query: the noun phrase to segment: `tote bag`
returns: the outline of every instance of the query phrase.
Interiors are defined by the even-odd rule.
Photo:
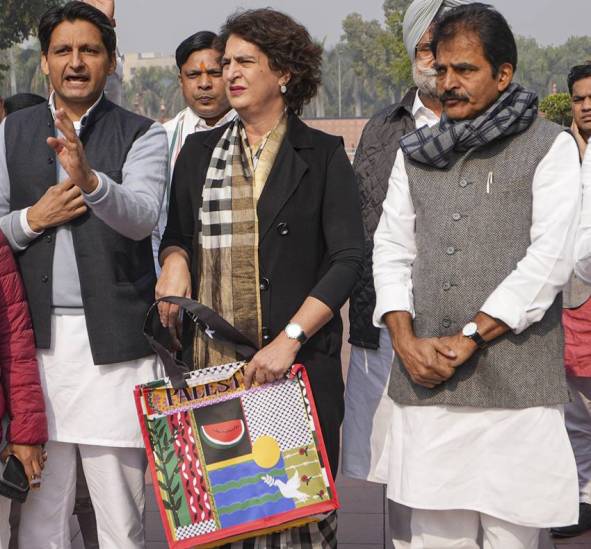
[[[306,371],[304,365],[294,365],[286,377],[273,383],[244,389],[243,371],[246,361],[220,365],[192,371],[171,352],[171,339],[160,325],[155,304],[148,315],[145,328],[146,336],[164,363],[167,377],[135,388],[135,400],[145,444],[153,486],[167,539],[171,548],[212,547],[309,523],[338,508],[338,500]],[[232,344],[240,355],[249,360],[256,351],[255,346],[214,312],[201,304],[184,298],[163,298],[168,302],[178,304],[186,316],[210,337],[226,344]]]

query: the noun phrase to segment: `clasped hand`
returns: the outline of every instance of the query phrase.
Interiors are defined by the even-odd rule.
[[[426,388],[433,389],[453,376],[457,368],[463,364],[473,355],[477,348],[474,342],[461,334],[439,338],[426,338],[408,337],[402,340],[394,340],[394,350],[401,360],[413,382]]]

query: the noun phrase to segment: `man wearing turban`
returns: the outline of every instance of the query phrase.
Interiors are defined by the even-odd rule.
[[[380,220],[374,236],[373,270],[376,295],[375,326],[388,328],[395,351],[388,392],[393,401],[388,456],[388,497],[411,508],[411,549],[538,549],[541,530],[576,523],[578,512],[578,488],[575,462],[564,424],[564,405],[569,399],[563,364],[562,305],[560,294],[571,273],[580,197],[580,171],[577,144],[563,128],[539,116],[537,95],[513,81],[518,62],[516,40],[505,18],[488,4],[474,3],[453,8],[437,22],[430,42],[435,56],[437,92],[444,109],[438,124],[419,128],[401,138]]]
[[[377,114],[366,125],[355,157],[354,166],[360,191],[366,239],[363,272],[356,285],[350,300],[350,339],[352,350],[347,382],[345,414],[343,430],[343,473],[348,477],[382,483],[387,483],[387,471],[378,465],[381,457],[386,460],[389,453],[387,442],[390,430],[392,400],[386,395],[393,357],[392,344],[387,330],[375,328],[372,324],[372,315],[376,302],[372,271],[373,236],[382,212],[382,207],[401,137],[417,128],[425,125],[432,126],[438,122],[441,111],[435,85],[434,59],[430,46],[433,25],[437,18],[450,8],[468,2],[465,0],[414,0],[404,16],[403,31],[404,43],[413,67],[414,87],[409,90],[400,102],[390,106]],[[389,510],[391,531],[396,549],[405,549],[410,539],[410,509],[390,501]]]

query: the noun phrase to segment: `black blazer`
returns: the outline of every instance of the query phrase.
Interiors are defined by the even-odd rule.
[[[342,332],[340,309],[348,298],[360,271],[363,255],[363,233],[358,193],[353,172],[340,138],[309,128],[296,116],[290,113],[285,137],[258,203],[260,287],[263,325],[263,343],[268,343],[280,333],[308,296],[318,298],[332,309],[335,317],[303,346],[296,359],[307,366],[334,471],[338,455],[338,428],[342,419],[343,401],[343,385],[340,363]],[[213,150],[227,126],[189,136],[178,157],[173,178],[168,221],[160,249],[177,245],[185,250],[192,259],[192,272],[196,272],[194,252],[199,229],[198,214],[202,199],[202,189]]]

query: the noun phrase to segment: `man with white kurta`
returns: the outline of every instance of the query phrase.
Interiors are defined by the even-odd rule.
[[[396,355],[388,391],[394,401],[388,469],[388,497],[411,508],[411,548],[476,548],[480,526],[486,549],[537,549],[540,528],[571,524],[579,511],[576,467],[563,420],[563,404],[569,401],[562,359],[561,301],[559,295],[573,268],[573,240],[579,209],[579,163],[576,142],[561,128],[537,116],[537,97],[511,81],[517,64],[517,46],[507,22],[497,11],[481,3],[454,8],[437,23],[431,44],[436,57],[437,86],[444,113],[438,126],[420,128],[402,139],[374,243],[374,277],[377,297],[374,323],[388,328]]]
[[[571,400],[565,407],[565,421],[577,463],[580,493],[579,519],[577,524],[566,527],[552,529],[552,536],[557,537],[574,537],[591,529],[591,285],[587,284],[574,273],[563,292],[563,324],[565,339],[565,365]],[[569,73],[567,82],[570,94],[573,119],[571,130],[578,143],[581,159],[585,158],[585,153],[591,132],[591,64],[574,66]]]
[[[349,307],[351,354],[345,396],[345,413],[343,425],[342,474],[348,477],[386,484],[388,478],[381,476],[377,465],[382,454],[388,450],[385,446],[391,421],[391,401],[387,391],[393,357],[391,339],[386,328],[374,328],[372,321],[375,299],[372,266],[373,238],[382,210],[382,204],[385,199],[389,180],[401,137],[416,128],[438,124],[441,113],[441,104],[438,99],[433,65],[435,60],[430,47],[434,21],[452,7],[466,3],[466,0],[414,0],[405,13],[403,24],[403,40],[411,61],[414,85],[401,100],[373,116],[364,129],[353,164],[360,193],[365,239],[363,271],[356,283],[350,298]],[[389,500],[388,516],[395,549],[406,549],[410,540],[410,510]]]
[[[234,119],[237,113],[231,109],[226,95],[222,77],[221,59],[222,53],[216,46],[217,35],[210,31],[199,31],[184,40],[176,49],[175,57],[179,72],[178,78],[183,97],[187,106],[172,119],[164,124],[169,144],[169,178],[159,222],[153,233],[153,251],[157,270],[159,270],[158,253],[161,239],[166,225],[170,188],[176,160],[187,137],[195,132],[206,131],[222,126]]]
[[[144,547],[143,520],[146,457],[132,394],[135,385],[162,376],[142,332],[143,319],[152,302],[156,278],[151,250],[151,232],[157,220],[167,176],[167,143],[163,126],[120,108],[103,95],[107,77],[115,68],[116,37],[109,19],[99,10],[83,2],[70,2],[45,12],[39,26],[43,69],[54,89],[49,101],[10,115],[0,127],[0,226],[16,253],[30,305],[48,421],[47,461],[41,490],[30,494],[22,509],[18,546],[29,549],[66,549],[70,547],[69,519],[74,505],[77,448],[80,455],[96,516],[99,542],[101,549],[140,549]]]

